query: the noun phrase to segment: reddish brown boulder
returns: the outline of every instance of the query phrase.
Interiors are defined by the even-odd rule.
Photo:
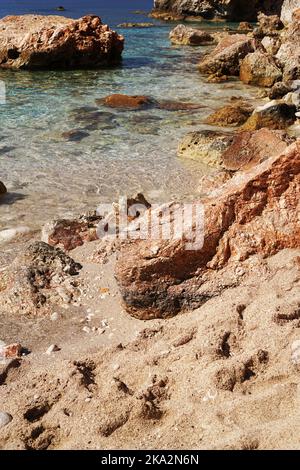
[[[249,169],[267,159],[283,153],[289,145],[295,140],[282,131],[275,131],[264,128],[257,131],[251,132],[241,132],[235,135],[232,143],[229,148],[225,150],[221,157],[223,169],[234,171]]]
[[[114,65],[120,61],[124,43],[124,38],[113,31],[106,25],[102,24],[101,19],[97,16],[86,16],[77,20],[56,16],[22,15],[24,16],[7,16],[0,21],[0,67],[18,69],[56,69],[93,68]]]
[[[219,43],[213,51],[202,59],[198,67],[200,72],[206,74],[212,74],[219,73],[225,75],[239,75],[239,63],[246,55],[254,50],[254,40],[246,35],[240,34],[229,35],[228,34],[221,39]]]
[[[140,109],[145,108],[153,104],[153,100],[147,96],[139,95],[132,96],[121,94],[113,94],[106,97],[102,100],[96,100],[100,105],[101,101],[104,105],[112,108],[135,109]]]
[[[277,66],[272,56],[259,50],[252,53],[247,55],[241,62],[240,67],[240,80],[247,84],[265,87],[270,87],[276,82],[280,80],[282,76],[282,72]]]
[[[210,298],[219,294],[228,286],[238,285],[244,275],[251,267],[251,262],[274,254],[285,248],[300,247],[299,203],[300,189],[300,140],[290,146],[283,154],[270,158],[248,172],[239,173],[209,198],[198,202],[203,205],[205,217],[204,219],[203,242],[193,248],[186,243],[190,236],[200,236],[200,225],[196,231],[195,220],[191,220],[185,231],[185,237],[171,240],[136,240],[122,249],[116,267],[116,275],[127,311],[138,318],[145,319],[174,315],[182,309],[188,309],[197,307]],[[160,227],[165,227],[170,218],[169,207],[159,209],[162,215]],[[173,205],[173,213],[182,209],[181,204]]]

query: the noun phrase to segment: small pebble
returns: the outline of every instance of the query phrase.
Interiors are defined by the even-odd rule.
[[[51,355],[54,352],[60,351],[60,349],[57,345],[53,344],[51,345],[50,345],[46,352],[47,355]]]
[[[91,331],[91,329],[89,327],[85,326],[84,326],[82,330],[83,331],[86,333],[90,333]]]
[[[118,364],[114,364],[113,366],[113,370],[116,371],[120,369],[120,365]]]
[[[106,330],[103,328],[98,328],[97,330],[100,335],[104,334]]]
[[[57,321],[59,318],[59,314],[57,312],[53,312],[50,317],[51,321]]]
[[[0,429],[4,427],[12,421],[12,416],[6,412],[4,412],[0,411]]]

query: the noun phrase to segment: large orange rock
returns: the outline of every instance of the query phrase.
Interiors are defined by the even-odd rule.
[[[198,66],[200,72],[206,74],[212,74],[219,73],[227,75],[239,75],[239,63],[246,55],[254,50],[254,40],[246,35],[244,34],[238,34],[230,35],[228,34],[222,38],[214,50],[202,59]]]
[[[113,31],[106,25],[102,24],[101,19],[97,16],[86,16],[77,20],[56,16],[22,15],[24,16],[7,16],[0,21],[0,67],[4,68],[23,69],[60,69],[83,68],[96,68],[105,66],[114,65],[120,61],[125,39]]]
[[[238,285],[247,271],[251,270],[252,262],[274,254],[285,248],[300,247],[300,226],[299,222],[300,204],[300,140],[285,149],[284,153],[268,159],[249,171],[237,173],[230,181],[208,198],[193,204],[203,204],[204,214],[204,230],[192,220],[186,226],[185,237],[171,240],[136,240],[129,244],[123,246],[116,267],[116,276],[124,301],[125,307],[130,314],[142,319],[172,316],[182,309],[197,307],[229,286]],[[166,229],[170,218],[169,209],[173,208],[173,216],[182,210],[182,205],[175,204],[160,209],[161,218],[158,224],[161,230]],[[189,236],[197,234],[199,241],[203,232],[203,243],[193,249],[187,243]]]

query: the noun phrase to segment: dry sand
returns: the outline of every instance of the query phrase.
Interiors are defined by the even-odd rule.
[[[72,251],[72,257],[83,264],[80,279],[82,291],[80,305],[63,305],[56,309],[58,319],[50,320],[52,312],[35,316],[0,310],[0,339],[8,343],[19,341],[32,352],[21,359],[0,364],[0,410],[10,413],[14,419],[0,430],[0,449],[298,449],[300,434],[300,355],[300,300],[299,296],[300,274],[300,250],[285,250],[260,264],[259,278],[255,267],[246,274],[240,286],[224,290],[220,296],[210,300],[197,310],[183,313],[169,320],[138,321],[123,311],[113,272],[115,255],[104,265],[89,261],[97,246],[97,241]],[[44,353],[51,344],[56,344],[62,349],[49,355]],[[93,331],[93,327],[102,329],[102,320],[108,320],[103,332]]]

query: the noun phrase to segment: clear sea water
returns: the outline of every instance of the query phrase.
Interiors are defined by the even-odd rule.
[[[59,72],[46,72],[0,71],[0,79],[6,83],[6,104],[0,105],[0,178],[7,186],[9,194],[0,205],[0,230],[23,225],[38,229],[45,221],[59,217],[76,215],[88,210],[93,210],[99,203],[117,200],[119,195],[131,194],[141,190],[151,201],[162,202],[175,198],[192,198],[197,191],[200,177],[210,169],[191,161],[183,161],[177,158],[176,149],[180,138],[188,131],[202,128],[204,116],[233,96],[254,96],[254,90],[237,82],[219,84],[207,84],[197,71],[197,63],[205,48],[172,47],[168,39],[169,30],[175,25],[156,23],[156,27],[147,29],[118,29],[125,37],[125,48],[122,65],[112,70]],[[145,0],[128,1],[100,0],[29,0],[0,0],[0,15],[30,13],[57,14],[53,8],[61,4],[67,9],[64,15],[76,18],[88,13],[95,13],[102,17],[103,21],[116,28],[120,22],[135,21],[150,21],[148,17],[134,14],[132,10],[141,9],[150,10],[152,2]],[[112,93],[145,94],[158,100],[167,99],[199,103],[204,107],[195,111],[167,111],[155,109],[129,112],[106,109],[96,104],[95,100]],[[79,142],[67,142],[62,136],[62,132],[88,128],[88,136]],[[95,121],[93,112],[101,112]]]

